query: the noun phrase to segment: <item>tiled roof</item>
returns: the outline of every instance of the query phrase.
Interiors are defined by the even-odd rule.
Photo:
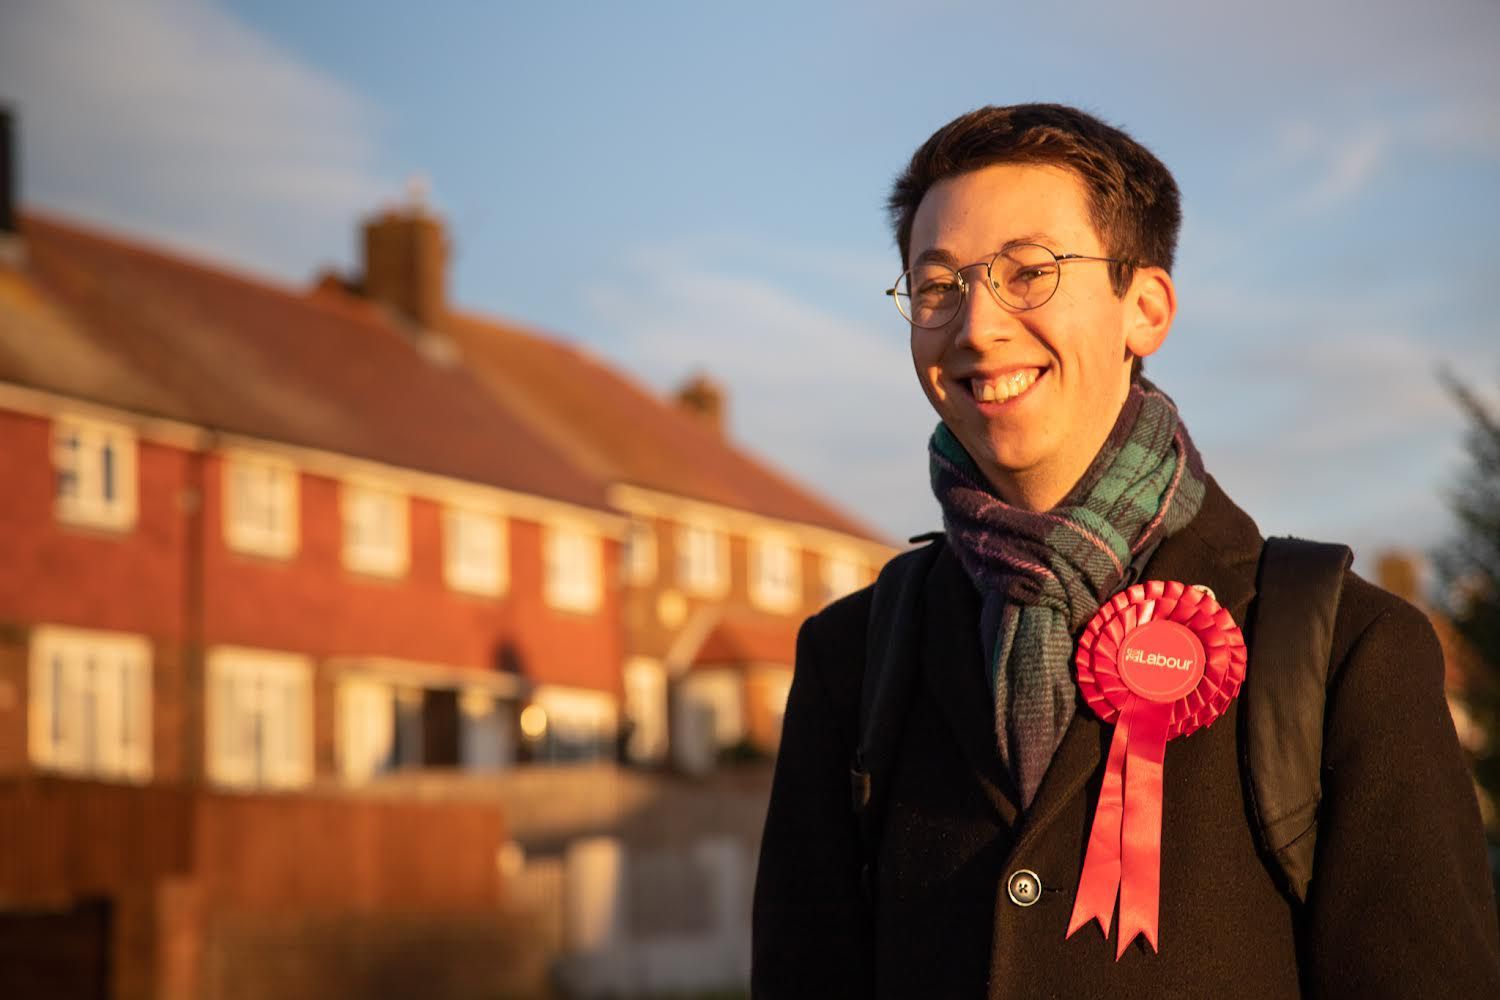
[[[606,481],[581,469],[455,360],[418,347],[418,337],[380,307],[350,296],[289,290],[30,213],[22,219],[25,260],[19,267],[0,266],[0,380],[203,427],[341,454],[602,509],[606,508]]]
[[[716,625],[693,658],[693,667],[699,667],[765,663],[790,665],[794,662],[796,642],[800,619],[746,611],[731,611]]]
[[[466,358],[501,397],[514,403],[538,429],[588,471],[611,481],[884,542],[880,535],[774,470],[676,406],[668,402],[580,347],[474,316],[455,315],[444,326]]]

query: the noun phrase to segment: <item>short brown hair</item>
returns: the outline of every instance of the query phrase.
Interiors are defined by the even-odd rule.
[[[1181,222],[1180,195],[1175,179],[1159,159],[1124,132],[1078,109],[1058,104],[1023,104],[1003,107],[987,106],[960,116],[938,130],[916,151],[906,169],[897,178],[887,204],[904,268],[908,265],[909,245],[914,217],[921,201],[931,187],[942,180],[996,164],[1015,163],[1054,165],[1074,171],[1087,187],[1090,218],[1109,256],[1171,271]],[[1111,264],[1110,279],[1116,295],[1123,295],[1129,285],[1132,267]]]

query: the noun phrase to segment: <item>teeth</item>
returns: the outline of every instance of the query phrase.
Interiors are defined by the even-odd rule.
[[[989,380],[977,378],[971,380],[972,390],[976,398],[983,402],[1004,402],[1016,397],[1028,389],[1039,378],[1040,370],[1032,368],[1015,372],[1009,375]]]

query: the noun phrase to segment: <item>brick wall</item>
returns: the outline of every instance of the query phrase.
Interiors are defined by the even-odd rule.
[[[391,972],[425,970],[421,948],[387,956],[392,964],[380,966],[387,943],[428,941],[433,950],[467,957],[450,990],[423,995],[472,996],[462,984],[484,980],[495,964],[481,959],[520,932],[499,921],[503,896],[497,855],[507,836],[501,806],[493,800],[419,801],[341,794],[236,796],[161,785],[140,788],[44,777],[0,782],[0,830],[5,831],[0,859],[0,898],[7,909],[44,908],[64,910],[85,896],[109,899],[113,909],[113,980],[119,997],[282,996],[356,996],[370,962]],[[267,961],[266,979],[234,978],[266,987],[250,993],[206,991],[201,976],[224,967],[245,968]],[[310,972],[297,974],[306,985],[286,993],[265,991],[278,982],[271,956],[296,951]],[[353,947],[358,960],[352,969],[339,950]],[[317,931],[302,947],[293,929]]]
[[[300,478],[300,540],[297,554],[286,560],[247,555],[228,549],[222,528],[223,478],[221,460],[212,456],[206,460],[204,497],[205,561],[204,633],[207,644],[234,644],[301,652],[316,656],[381,656],[480,668],[491,668],[504,658],[516,658],[527,675],[541,682],[583,685],[616,693],[621,649],[617,594],[609,584],[615,578],[618,544],[604,545],[605,601],[596,613],[578,614],[553,610],[542,600],[541,528],[532,521],[508,521],[510,576],[507,592],[499,598],[469,595],[449,589],[443,578],[442,505],[422,497],[409,498],[409,565],[403,577],[390,579],[355,572],[343,567],[339,481],[303,472]]]
[[[0,566],[0,622],[50,623],[141,633],[157,639],[182,639],[186,564],[184,508],[192,502],[188,492],[188,457],[186,452],[146,441],[139,442],[137,466],[139,489],[138,518],[134,529],[120,532],[64,524],[55,517],[50,420],[0,410],[0,483],[0,536],[5,557]]]

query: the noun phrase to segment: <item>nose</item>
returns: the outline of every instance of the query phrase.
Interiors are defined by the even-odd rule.
[[[993,343],[1014,338],[1017,321],[1015,315],[1004,307],[989,286],[988,270],[983,263],[976,263],[960,271],[965,293],[958,312],[951,321],[955,344],[981,352]]]

